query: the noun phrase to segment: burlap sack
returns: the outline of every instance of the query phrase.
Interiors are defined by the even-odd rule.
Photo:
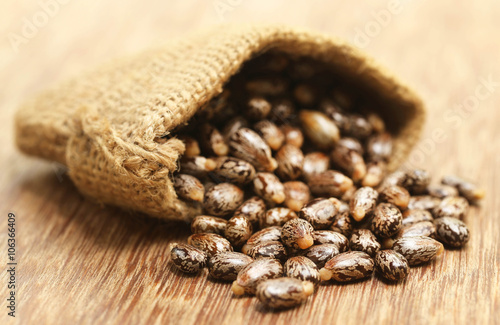
[[[68,167],[70,177],[82,193],[100,202],[138,211],[161,218],[188,220],[199,212],[199,208],[177,199],[171,180],[172,172],[176,171],[178,159],[184,151],[184,144],[174,137],[163,144],[156,143],[153,138],[164,135],[177,126],[188,121],[200,106],[221,92],[226,81],[237,72],[242,63],[263,52],[271,49],[302,56],[308,56],[326,63],[343,78],[355,80],[362,90],[372,94],[373,100],[382,104],[380,113],[395,134],[395,149],[389,166],[392,170],[403,161],[419,137],[424,119],[424,107],[415,94],[358,50],[337,39],[309,31],[281,26],[219,26],[168,43],[161,47],[143,52],[135,56],[115,61],[50,89],[24,104],[16,114],[16,139],[18,147],[25,153],[62,163]]]

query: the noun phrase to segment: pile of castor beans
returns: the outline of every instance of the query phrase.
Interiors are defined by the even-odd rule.
[[[460,248],[469,241],[469,230],[462,220],[467,213],[469,206],[484,197],[484,191],[469,181],[456,176],[443,177],[440,184],[431,184],[430,173],[419,169],[404,169],[387,175],[386,166],[392,154],[392,137],[372,103],[333,78],[331,72],[315,61],[304,59],[292,59],[279,54],[267,54],[250,61],[226,86],[224,91],[201,109],[188,124],[175,133],[186,145],[179,172],[174,175],[174,187],[179,198],[201,206],[205,214],[196,216],[191,224],[192,234],[185,243],[176,243],[171,245],[171,260],[182,272],[197,273],[207,266],[211,278],[232,282],[232,292],[236,295],[254,295],[269,308],[288,308],[302,304],[323,281],[347,282],[370,277],[375,270],[388,281],[400,281],[409,275],[410,267],[429,262],[441,254],[445,247]]]

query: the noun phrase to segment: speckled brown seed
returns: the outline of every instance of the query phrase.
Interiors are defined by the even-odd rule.
[[[357,137],[351,133],[347,134],[350,129],[352,121],[350,114],[347,113],[345,107],[336,102],[336,100],[332,101],[337,105],[337,109],[334,109],[332,106],[328,107],[324,107],[323,109],[327,114],[335,123],[339,128],[344,136]]]
[[[346,119],[342,129],[343,133],[348,136],[354,137],[359,139],[363,139],[371,135],[372,131],[372,127],[370,123],[363,117],[357,114],[350,114],[346,116]]]
[[[235,295],[251,294],[255,294],[256,288],[259,283],[265,280],[280,277],[283,275],[283,268],[280,262],[276,259],[263,257],[253,261],[242,269],[238,274],[237,279],[233,283],[232,290]]]
[[[309,179],[313,175],[325,172],[329,169],[330,162],[328,156],[321,152],[312,152],[304,155],[303,171],[303,175],[305,179]]]
[[[324,114],[318,111],[302,110],[299,113],[299,119],[306,137],[318,147],[324,149],[330,148],[338,141],[340,136],[338,128],[333,121]]]
[[[288,180],[294,180],[298,178],[302,173],[303,164],[304,160],[304,156],[300,148],[290,144],[285,144],[278,151],[275,156],[278,166],[276,171],[279,176],[283,179]]]
[[[329,199],[321,198],[316,199],[312,200],[305,204],[300,211],[300,217],[306,220],[316,229],[328,229],[331,225],[335,216],[338,212],[337,208]]]
[[[247,252],[248,255],[255,259],[262,257],[270,257],[278,260],[282,263],[286,262],[287,256],[287,252],[283,244],[279,241],[269,241],[271,242],[266,242],[258,244],[250,248]]]
[[[461,219],[467,214],[469,207],[468,201],[462,197],[445,197],[440,203],[432,212],[435,218],[450,217]]]
[[[223,130],[223,135],[227,143],[233,134],[234,133],[240,129],[245,127],[246,129],[249,125],[249,122],[244,117],[240,116],[236,116],[227,122]]]
[[[405,172],[403,170],[400,170],[393,172],[385,177],[381,184],[380,183],[380,188],[385,188],[383,187],[394,185],[400,185],[402,182],[405,176]]]
[[[274,122],[279,125],[287,125],[291,118],[295,118],[295,108],[293,103],[289,99],[283,98],[285,99],[279,99],[273,102],[273,103],[269,117]],[[287,133],[283,130],[282,130],[285,134]]]
[[[368,158],[372,161],[387,161],[392,153],[393,145],[392,138],[389,133],[383,133],[381,134],[375,135],[369,138],[366,145]]]
[[[221,183],[214,186],[207,191],[206,190],[204,201],[204,207],[208,214],[216,216],[224,216],[233,213],[242,203],[244,198],[244,194],[242,190],[236,186],[232,184],[228,183]]]
[[[272,279],[264,281],[258,284],[256,292],[256,295],[260,302],[267,306],[267,307],[279,309],[293,307],[301,304],[306,301],[309,296],[315,291],[312,283],[307,281],[302,281],[294,278],[284,277],[285,278]]]
[[[188,157],[197,156],[201,153],[199,144],[197,140],[189,136],[181,135],[183,136],[179,136],[179,139],[182,140],[185,146],[185,151],[183,155],[184,157]]]
[[[346,202],[350,202],[350,201],[354,196],[354,195],[358,188],[355,186],[353,186],[345,192],[340,198],[341,200]],[[330,199],[332,199],[331,197]]]
[[[321,173],[311,175],[308,181],[308,185],[312,193],[317,196],[330,197],[340,197],[353,186],[353,181],[348,177],[337,171],[332,170],[328,170]]]
[[[281,240],[287,247],[295,249],[306,249],[313,245],[314,241],[313,235],[314,229],[312,225],[307,221],[303,219],[296,218],[288,221],[282,226]]]
[[[197,273],[205,267],[207,259],[207,254],[203,251],[191,245],[180,243],[175,243],[171,245],[171,249],[170,256],[172,261],[177,268],[183,272],[188,273]]]
[[[371,222],[370,228],[376,236],[384,238],[389,237],[395,234],[401,228],[402,222],[402,215],[399,209],[394,205],[390,203],[379,203],[373,213],[373,218]]]
[[[256,176],[253,181],[253,185],[255,193],[266,201],[271,203],[280,204],[285,201],[286,195],[285,197],[284,187],[279,178],[275,175],[271,173],[259,172]]]
[[[242,185],[252,181],[255,176],[255,169],[251,164],[244,160],[232,157],[220,157],[215,160],[217,164],[215,168],[211,173],[213,179],[215,179],[219,182],[227,182]]]
[[[362,251],[373,257],[376,253],[376,252],[380,250],[381,246],[374,234],[370,230],[366,229],[357,229],[353,231],[353,232],[350,238],[349,243],[351,250],[356,251]]]
[[[253,225],[258,225],[260,219],[263,218],[266,211],[266,207],[265,203],[260,197],[254,196],[242,203],[234,213],[233,216],[243,216],[250,220]]]
[[[315,263],[311,261],[311,260],[304,256],[296,256],[294,257],[290,257],[286,262],[284,266],[284,270],[285,276],[298,279],[304,281],[309,281],[316,285],[320,282],[320,278],[319,271]]]
[[[370,111],[366,113],[366,118],[372,127],[374,132],[377,133],[381,133],[385,131],[386,129],[384,120],[377,113]]]
[[[226,228],[227,220],[222,218],[205,215],[199,215],[194,218],[191,224],[191,231],[193,234],[200,233],[215,233],[220,235],[224,235],[225,229]]]
[[[264,228],[274,226],[282,226],[288,221],[293,219],[298,218],[297,214],[291,210],[287,208],[281,207],[277,207],[279,208],[274,208],[267,210],[263,218],[259,222],[260,228]]]
[[[436,232],[436,228],[433,223],[434,222],[428,221],[424,221],[408,225],[403,227],[396,233],[395,238],[422,236],[434,238]]]
[[[407,277],[409,273],[410,268],[408,262],[404,256],[398,253],[393,250],[383,250],[378,252],[375,257],[375,262],[376,268],[379,274],[386,279],[392,281],[399,281]]]
[[[195,177],[187,174],[179,174],[174,177],[174,187],[176,192],[182,199],[196,201],[200,202],[204,200],[203,199],[205,191],[203,184]]]
[[[302,80],[311,78],[313,76],[318,72],[319,68],[318,64],[315,63],[308,60],[299,60],[301,61],[296,61],[294,65],[290,65],[289,69],[290,73],[290,76],[294,79]]]
[[[268,101],[261,97],[253,97],[248,101],[247,106],[245,113],[247,117],[253,120],[259,120],[263,119],[267,117],[271,110],[271,105]],[[264,84],[260,82],[249,82],[247,85],[247,90],[250,86],[251,89],[257,88],[261,89],[264,85]]]
[[[433,259],[437,256],[441,255],[444,250],[443,245],[439,242],[431,238],[427,237],[404,237],[395,241],[392,247],[395,251],[403,255],[407,259],[410,266],[422,264],[428,262]]]
[[[456,187],[459,192],[461,196],[465,197],[469,202],[474,203],[478,200],[484,198],[485,194],[485,190],[466,180],[456,176],[451,175],[443,177],[442,182],[443,184],[452,186]]]
[[[337,198],[331,197],[328,199],[334,204],[340,214],[345,212],[349,213],[350,209],[349,210],[349,205],[348,203]]]
[[[257,65],[252,67],[252,71],[265,72],[282,72],[289,66],[290,62],[288,56],[282,53],[267,53],[266,56],[259,56],[255,58],[252,62],[257,62]],[[272,85],[268,85],[264,87],[269,91],[268,88]]]
[[[382,161],[378,161],[376,162],[371,162],[367,163],[367,170],[366,174],[361,183],[362,186],[366,186],[375,187],[377,186],[381,183],[385,176],[387,167],[386,163]]]
[[[214,126],[207,123],[201,125],[199,132],[200,132],[199,137],[200,143],[203,150],[209,157],[214,155],[219,156],[223,156],[227,155],[229,151],[229,147],[225,142],[223,135]]]
[[[285,183],[284,184],[285,200],[284,204],[290,209],[296,212],[300,211],[303,206],[311,199],[311,194],[309,188],[305,183],[298,181],[290,181]]]
[[[247,91],[251,94],[259,95],[264,96],[275,96],[283,94],[286,90],[288,86],[286,80],[282,78],[276,76],[274,77],[265,77],[251,80],[246,83],[245,87]],[[252,118],[258,119],[266,117],[258,117],[263,115],[257,115]],[[252,107],[247,109],[252,110]]]
[[[340,139],[333,149],[330,155],[333,166],[337,167],[345,172],[354,181],[358,181],[364,178],[366,174],[366,166],[362,155],[357,148],[352,146],[352,139],[348,138]]]
[[[427,188],[428,194],[432,196],[437,198],[442,199],[449,196],[458,196],[459,194],[458,190],[455,187],[447,185],[437,184],[439,185],[429,185]]]
[[[202,178],[206,176],[208,172],[212,171],[216,166],[216,162],[212,159],[201,156],[183,156],[180,160],[180,172],[186,174],[192,175],[198,178]]]
[[[340,253],[338,245],[334,244],[323,244],[319,245],[314,245],[309,248],[300,254],[308,258],[316,264],[319,269],[324,266],[326,262],[335,256]]]
[[[447,245],[453,247],[461,247],[465,245],[469,240],[469,231],[465,223],[458,219],[451,217],[442,217],[434,221],[436,227],[436,231],[437,239]]]
[[[338,103],[334,101],[329,99],[326,99],[321,101],[320,107],[321,111],[330,118],[331,118],[338,127],[339,129],[343,129],[346,122],[347,118],[345,115],[343,110]]]
[[[234,251],[229,241],[225,238],[219,235],[211,233],[202,233],[200,234],[193,234],[188,237],[188,244],[196,247],[200,249],[206,253],[210,256],[212,256],[218,253],[228,251]]]
[[[281,148],[285,140],[285,136],[281,130],[277,125],[272,122],[268,120],[262,120],[254,125],[254,129],[262,138],[269,146],[272,150],[276,151]]]
[[[403,212],[403,217],[402,226],[406,226],[420,222],[427,221],[433,221],[433,219],[432,215],[429,211],[420,209],[410,209]]]
[[[267,143],[255,132],[253,130],[246,128],[241,128],[232,134],[229,141],[230,150],[233,156],[247,161],[253,165],[257,170],[268,171],[270,172],[276,169],[277,163],[271,155],[271,150]]]
[[[439,205],[441,201],[439,198],[433,197],[429,195],[423,195],[419,196],[412,196],[408,204],[408,209],[419,209],[426,210],[431,212]]]
[[[376,206],[378,195],[377,191],[370,187],[360,187],[354,194],[350,202],[350,212],[355,221],[359,221],[363,220],[367,214],[369,214]]]
[[[402,210],[405,210],[407,207],[410,199],[410,195],[408,191],[403,187],[395,185],[391,186],[388,186],[382,189],[379,194],[379,200],[382,202],[392,203]]]
[[[298,85],[293,89],[293,96],[294,98],[301,106],[310,107],[316,103],[317,99],[317,92],[316,88],[309,84],[305,83],[302,83]]]
[[[253,232],[253,227],[249,219],[244,216],[234,216],[228,220],[225,230],[225,237],[230,241],[232,245],[236,247],[240,247],[249,239]]]
[[[304,137],[302,132],[300,128],[294,127],[290,125],[284,125],[280,127],[282,131],[285,136],[285,143],[296,146],[296,147],[301,148],[303,144],[304,140]]]
[[[247,254],[249,250],[254,246],[259,244],[271,241],[279,241],[281,238],[281,227],[276,226],[272,227],[268,227],[256,232],[250,237],[242,248],[242,253]]]
[[[253,261],[251,257],[239,252],[222,252],[215,255],[210,258],[207,264],[210,274],[213,278],[223,280],[230,281],[234,281],[237,277],[237,275],[241,269],[242,269]]]
[[[367,253],[359,251],[348,251],[350,252],[341,253],[330,259],[320,271],[321,280],[326,281],[333,279],[339,282],[345,282],[362,279],[368,277],[373,273],[374,267],[374,262]]]
[[[410,170],[405,172],[404,176],[399,185],[404,187],[413,195],[417,195],[425,193],[428,186],[430,182],[430,176],[428,172],[424,170],[419,169]]]
[[[205,192],[209,191],[212,188],[216,185],[217,185],[217,184],[213,182],[209,179],[206,179],[205,177],[205,182],[203,183],[205,190]]]
[[[344,252],[349,250],[349,239],[344,235],[338,232],[333,231],[329,230],[317,230],[313,232],[314,242],[315,245],[327,244],[331,244],[338,245],[340,252]]]
[[[343,211],[345,212],[339,212],[334,218],[332,224],[330,228],[331,230],[342,234],[347,237],[350,237],[354,228],[353,222],[354,222],[352,218],[350,216],[348,211]]]
[[[340,146],[356,152],[362,156],[364,153],[363,145],[356,139],[355,138],[343,137],[337,142],[336,147]]]

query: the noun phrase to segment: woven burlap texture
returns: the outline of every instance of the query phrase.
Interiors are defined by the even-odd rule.
[[[81,193],[98,201],[162,218],[188,220],[201,211],[199,207],[177,199],[171,180],[172,173],[177,170],[177,161],[184,151],[184,144],[174,137],[163,144],[155,143],[154,138],[165,134],[189,120],[200,106],[219,93],[230,77],[235,74],[243,63],[256,55],[271,49],[300,56],[307,56],[326,63],[342,77],[353,80],[364,89],[376,95],[378,101],[383,103],[380,113],[387,122],[398,126],[395,136],[394,154],[390,162],[390,168],[394,169],[404,160],[421,133],[425,112],[421,102],[415,94],[360,51],[340,40],[318,33],[284,26],[240,25],[224,25],[201,31],[131,57],[120,59],[50,89],[28,101],[18,111],[16,117],[16,143],[24,153],[63,163],[68,167],[69,175]]]

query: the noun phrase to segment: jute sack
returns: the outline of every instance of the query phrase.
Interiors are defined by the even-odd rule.
[[[380,114],[395,136],[394,154],[388,166],[392,171],[404,160],[421,133],[425,113],[422,103],[415,94],[365,55],[343,41],[310,31],[282,26],[240,25],[225,25],[202,31],[128,58],[117,60],[46,91],[25,103],[16,114],[16,141],[19,148],[25,153],[62,163],[67,166],[70,177],[81,193],[98,201],[162,218],[186,220],[201,212],[199,207],[177,199],[171,180],[172,173],[177,170],[177,161],[185,149],[183,142],[173,137],[162,145],[154,141],[155,137],[164,136],[176,127],[186,123],[203,104],[222,91],[224,84],[247,60],[271,49],[296,56],[306,56],[326,63],[341,78],[355,82],[361,92],[369,94],[378,105]]]

